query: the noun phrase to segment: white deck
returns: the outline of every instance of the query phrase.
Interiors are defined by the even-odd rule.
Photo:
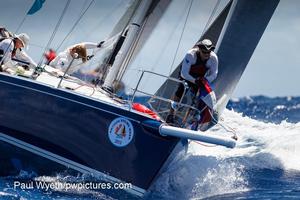
[[[25,79],[32,82],[38,82],[43,85],[44,85],[61,90],[81,96],[85,98],[89,98],[98,101],[126,110],[136,113],[138,113],[152,119],[152,117],[144,113],[131,109],[131,102],[129,101],[123,100],[105,91],[100,87],[81,80],[73,76],[67,75],[66,74],[64,78],[61,83],[60,82],[64,74],[63,72],[47,65],[45,65],[42,73],[34,80],[31,77],[33,73],[33,70],[17,70],[17,68],[11,70],[10,73],[4,72],[0,72],[1,73],[8,76],[15,76],[13,77],[24,79],[23,77],[27,77]],[[60,83],[60,87],[59,84]]]
[[[77,78],[72,76],[66,75],[64,79],[63,79],[59,88],[73,93],[73,92],[83,96],[99,100],[120,107],[124,107],[124,104],[118,102],[117,99],[112,98],[110,95],[99,87],[83,81]],[[37,78],[36,81],[47,85],[51,87],[58,88],[59,83],[61,80],[62,75],[63,77],[63,72],[49,66],[46,66],[45,69],[46,72],[42,72]]]

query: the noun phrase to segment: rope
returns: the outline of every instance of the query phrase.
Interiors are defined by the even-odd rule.
[[[66,12],[66,11],[70,4],[71,0],[68,0],[64,8],[57,24],[56,25],[54,30],[45,48],[44,47],[43,55],[42,55],[38,65],[39,68],[41,66],[44,58],[44,55],[49,47],[54,38],[59,27]]]
[[[74,25],[73,25],[71,29],[67,34],[59,45],[56,49],[56,51],[58,51],[67,38],[68,38],[75,28],[85,14],[95,0],[92,0],[89,4],[87,8],[82,13],[76,21]]]
[[[236,139],[238,138],[235,130],[231,127],[227,125],[225,125],[221,123],[216,119],[215,119],[210,110],[209,111],[209,112],[212,118],[213,124],[214,122],[216,126],[217,124],[221,126],[224,130],[233,134],[232,139],[238,140]],[[202,143],[198,141],[190,141],[206,147],[215,147],[219,145],[207,145]]]
[[[84,86],[85,86],[89,87],[93,89],[93,92],[89,95],[87,96],[92,96],[95,92],[95,87],[91,85],[87,84],[84,84],[80,85],[77,87],[73,89],[75,91],[79,89]]]
[[[217,124],[221,126],[224,130],[233,134],[233,137],[232,138],[237,140],[237,135],[235,129],[234,129],[228,125],[226,125],[222,123],[221,123],[216,119],[214,117],[210,110],[209,109],[210,116],[211,114],[212,119],[216,126]]]
[[[193,142],[200,145],[207,147],[215,147],[219,145],[208,145],[201,142],[192,140],[191,142]]]

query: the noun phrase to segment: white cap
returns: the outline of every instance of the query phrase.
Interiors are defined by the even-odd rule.
[[[21,33],[17,35],[14,36],[17,38],[22,42],[24,48],[26,48],[29,42],[29,38],[30,39],[28,35],[25,33]]]

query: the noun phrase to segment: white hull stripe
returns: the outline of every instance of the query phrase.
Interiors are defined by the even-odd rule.
[[[103,178],[103,179],[111,182],[118,183],[123,182],[121,180],[103,173],[83,165],[70,160],[40,148],[10,136],[4,134],[0,132],[0,140],[1,140],[8,143],[33,153],[58,163],[83,173],[89,173],[97,176]],[[125,191],[138,196],[142,196],[145,194],[146,190],[143,189],[133,185],[132,184],[132,188]]]

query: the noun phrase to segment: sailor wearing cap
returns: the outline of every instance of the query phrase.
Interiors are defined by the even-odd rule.
[[[34,68],[38,65],[33,61],[33,59],[32,58],[28,56],[22,48],[24,48],[28,47],[29,37],[26,33],[22,33],[10,38],[1,38],[0,41],[0,64],[3,65],[3,69],[9,68],[15,66],[15,64],[12,60],[12,58],[15,58],[22,61],[27,62],[29,63],[29,67]]]
[[[212,42],[208,39],[204,39],[196,44],[193,48],[188,51],[182,63],[179,79],[184,80],[191,92],[195,95],[200,87],[205,83],[209,84],[216,79],[218,71],[218,57],[213,51],[215,47]],[[174,101],[178,102],[181,98],[185,90],[184,89],[185,86],[183,84],[179,84],[176,92],[173,98]],[[166,121],[172,123],[173,119],[173,114],[174,110],[171,109]]]
[[[180,79],[187,81],[188,85],[196,90],[201,83],[204,78],[211,83],[217,77],[218,69],[218,57],[213,51],[215,48],[211,41],[208,39],[204,39],[196,44],[195,47],[188,51],[183,61],[180,74]],[[183,87],[181,83],[178,89],[175,95],[176,95],[177,99],[180,99],[183,93]]]

